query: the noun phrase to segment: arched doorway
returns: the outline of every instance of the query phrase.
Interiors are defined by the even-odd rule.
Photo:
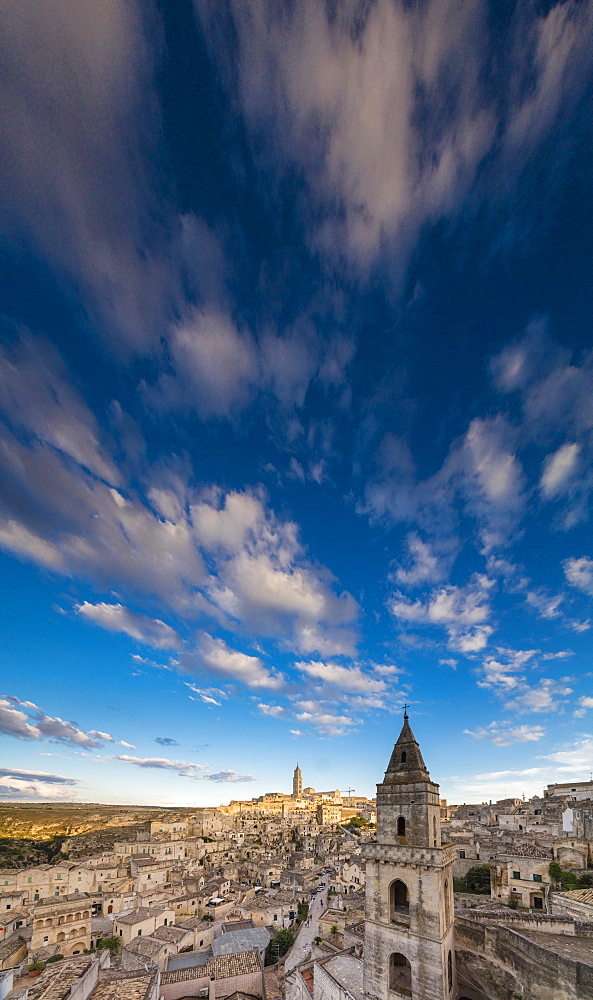
[[[392,953],[389,962],[389,989],[406,996],[412,996],[412,974],[410,962],[402,953]]]
[[[409,898],[407,886],[404,882],[398,879],[391,883],[389,892],[390,914],[390,922],[396,922],[400,919],[402,915],[409,915]]]

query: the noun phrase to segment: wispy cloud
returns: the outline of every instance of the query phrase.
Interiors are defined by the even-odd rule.
[[[179,777],[218,782],[229,782],[234,783],[255,781],[255,777],[251,775],[243,775],[231,769],[215,771],[208,765],[184,761],[171,760],[166,758],[142,758],[124,755],[114,758],[121,762],[145,769],[164,770],[175,771]]]
[[[541,725],[513,724],[506,721],[492,722],[486,726],[481,726],[474,730],[464,729],[463,733],[479,740],[485,740],[500,746],[506,746],[514,743],[537,742],[544,737],[545,731]]]
[[[28,741],[50,740],[75,746],[93,748],[101,747],[105,742],[113,742],[113,736],[96,730],[83,731],[73,722],[49,715],[32,702],[21,700],[13,696],[0,697],[0,733]]]
[[[145,615],[135,612],[119,604],[109,604],[103,603],[93,604],[86,601],[76,606],[76,611],[86,619],[111,631],[122,632],[139,641],[158,649],[165,649],[178,648],[181,643],[181,638],[173,628],[159,619],[152,619]]]

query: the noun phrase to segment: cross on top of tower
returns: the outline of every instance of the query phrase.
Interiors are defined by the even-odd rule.
[[[404,710],[404,719],[408,719],[407,709],[411,706],[404,704],[403,708]]]

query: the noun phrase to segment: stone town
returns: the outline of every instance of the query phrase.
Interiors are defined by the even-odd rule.
[[[64,844],[64,858],[55,864],[0,870],[0,1000],[188,1000],[195,997],[240,1000],[402,1000],[593,1000],[593,781],[549,785],[540,797],[448,806],[431,779],[406,715],[375,800],[305,787],[297,764],[291,795],[275,793],[217,808],[198,808],[194,821],[157,822],[89,857],[73,838]]]

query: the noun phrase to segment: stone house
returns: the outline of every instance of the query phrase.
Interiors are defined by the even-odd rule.
[[[32,935],[30,948],[33,954],[42,949],[48,949],[48,954],[59,953],[68,956],[82,954],[84,950],[90,948],[91,934],[91,899],[86,893],[75,893],[64,896],[51,898],[38,902],[33,909]]]
[[[255,997],[265,996],[263,971],[257,950],[250,952],[214,957],[205,964],[163,973],[160,988],[164,1000],[179,1000],[186,997],[200,995],[201,991],[207,991],[208,1000],[225,997],[229,997],[237,992]]]
[[[167,926],[174,923],[174,910],[166,906],[155,906],[151,908],[145,907],[117,914],[114,921],[113,934],[120,937],[123,945],[128,944],[134,937],[151,936],[159,926]]]
[[[517,905],[530,909],[547,911],[547,899],[551,881],[548,872],[551,857],[549,852],[534,845],[520,854],[502,855],[498,858],[492,876],[492,898],[508,903],[515,901]]]

